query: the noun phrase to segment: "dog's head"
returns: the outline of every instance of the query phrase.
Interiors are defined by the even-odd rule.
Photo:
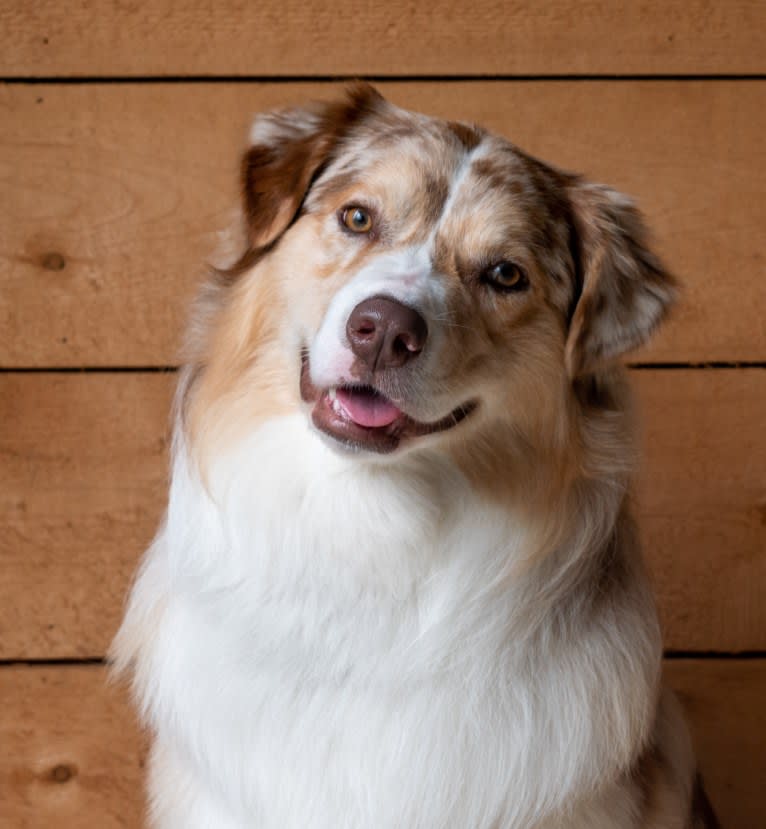
[[[545,441],[575,399],[573,388],[611,366],[624,352],[644,342],[664,314],[674,294],[673,282],[647,247],[642,219],[626,197],[541,163],[503,139],[477,128],[404,111],[386,102],[371,86],[359,85],[340,102],[267,114],[256,118],[242,168],[247,247],[240,260],[223,275],[206,356],[198,361],[208,373],[201,396],[211,405],[222,396],[251,416],[287,413],[302,405],[314,426],[336,446],[385,454],[461,435],[461,441],[503,426],[533,442],[533,434]]]

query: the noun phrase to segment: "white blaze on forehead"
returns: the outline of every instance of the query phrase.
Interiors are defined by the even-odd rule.
[[[347,322],[354,308],[364,300],[381,295],[392,298],[418,311],[425,319],[429,329],[429,343],[433,346],[433,333],[437,330],[436,321],[444,317],[446,293],[443,280],[433,272],[431,257],[431,242],[423,245],[381,255],[372,260],[364,267],[333,297],[320,328],[310,348],[311,379],[317,386],[324,387],[352,381],[351,368],[354,358],[346,333]]]
[[[452,210],[472,169],[473,163],[484,155],[482,151],[482,141],[474,147],[465,153],[450,182],[449,191],[438,220],[435,224],[428,243],[432,248],[436,237],[446,219]]]

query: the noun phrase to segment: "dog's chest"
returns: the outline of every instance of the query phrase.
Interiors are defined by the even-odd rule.
[[[482,809],[497,808],[492,782],[507,773],[509,752],[517,753],[527,738],[513,725],[521,710],[502,684],[507,668],[502,634],[487,629],[487,619],[499,619],[507,610],[469,599],[486,579],[480,553],[508,538],[506,528],[492,524],[493,532],[442,518],[444,512],[424,508],[416,511],[411,494],[397,487],[366,500],[355,486],[346,486],[332,499],[327,486],[314,492],[283,487],[270,501],[267,488],[256,509],[229,499],[226,531],[203,541],[212,546],[228,545],[226,555],[196,571],[184,564],[184,583],[175,582],[154,647],[155,706],[160,727],[173,723],[175,741],[205,781],[242,815],[243,824],[260,827],[375,827],[460,825],[459,811],[479,802]],[[431,815],[434,822],[421,824],[422,815]],[[507,796],[507,784],[494,790]]]
[[[263,476],[269,465],[261,459],[250,480],[230,484],[223,514],[208,522],[200,492],[179,487],[179,504],[171,503],[168,529],[157,550],[169,589],[147,667],[151,687],[145,692],[161,735],[170,740],[196,776],[235,816],[235,825],[277,829],[374,826],[378,829],[483,826],[526,827],[596,773],[577,759],[600,751],[584,705],[591,688],[583,679],[512,636],[511,618],[522,615],[526,588],[510,589],[506,568],[524,534],[508,520],[425,480],[365,490],[370,481],[327,484],[325,474],[316,488],[294,485],[295,475]],[[203,531],[185,532],[184,517],[196,513]],[[587,664],[568,653],[566,665]],[[184,549],[175,564],[170,551]]]
[[[503,760],[524,737],[514,733],[514,709],[503,701],[490,648],[457,667],[444,658],[448,643],[424,631],[415,602],[383,599],[379,595],[350,598],[330,590],[312,591],[296,587],[293,593],[264,591],[245,614],[222,600],[201,606],[188,598],[169,611],[165,638],[175,650],[174,659],[162,658],[166,672],[174,664],[175,675],[167,677],[182,746],[242,815],[257,815],[260,827],[336,826],[340,815],[351,826],[419,826],[419,814],[450,815],[470,800],[465,787],[489,787]],[[476,799],[485,805],[493,801],[485,790]],[[422,809],[424,796],[435,797],[427,812]],[[477,770],[466,784],[465,768]]]

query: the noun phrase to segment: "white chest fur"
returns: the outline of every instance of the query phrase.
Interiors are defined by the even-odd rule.
[[[269,424],[212,472],[209,492],[187,472],[182,452],[177,457],[167,524],[155,543],[135,590],[125,629],[142,629],[146,640],[139,646],[137,687],[159,739],[205,795],[205,810],[222,809],[219,819],[194,810],[200,825],[278,829],[532,827],[576,793],[587,792],[628,764],[651,726],[658,643],[642,615],[628,605],[619,623],[608,630],[593,624],[574,640],[549,638],[539,622],[547,608],[534,607],[534,573],[515,581],[509,575],[524,553],[525,531],[512,517],[477,502],[458,473],[435,460],[400,466],[395,477],[383,467],[365,467],[333,455],[296,416]]]

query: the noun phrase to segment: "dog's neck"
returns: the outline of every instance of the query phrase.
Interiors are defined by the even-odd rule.
[[[395,462],[379,462],[333,451],[311,428],[301,414],[265,422],[251,436],[221,455],[202,479],[182,441],[176,450],[168,521],[171,532],[183,534],[190,511],[208,528],[189,539],[186,555],[199,562],[201,579],[210,579],[209,566],[215,561],[215,581],[271,580],[310,568],[310,577],[336,585],[345,583],[354,596],[362,589],[403,599],[450,572],[464,594],[453,599],[467,602],[473,590],[485,592],[490,584],[501,594],[519,588],[516,604],[527,604],[531,584],[547,583],[554,604],[571,587],[580,587],[601,566],[598,550],[606,550],[617,529],[625,493],[615,481],[582,480],[558,489],[541,482],[538,468],[536,484],[509,489],[504,500],[491,500],[466,477],[450,455],[435,448],[407,455]],[[555,494],[543,505],[533,487]],[[538,609],[544,596],[534,597]],[[188,576],[189,559],[182,564]]]

